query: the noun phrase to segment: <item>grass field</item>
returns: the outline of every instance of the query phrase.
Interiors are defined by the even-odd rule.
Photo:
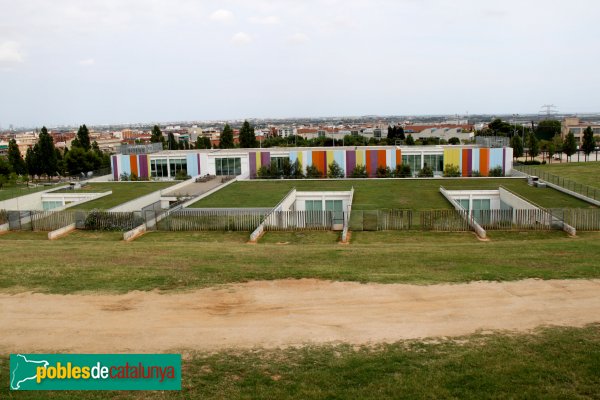
[[[68,190],[62,191],[67,193],[80,192],[89,192],[96,193],[112,191],[111,195],[87,202],[72,208],[74,209],[86,210],[99,209],[109,209],[116,206],[139,197],[143,196],[158,190],[164,189],[177,183],[178,182],[121,182],[94,182],[88,184],[80,189],[74,191]]]
[[[359,210],[386,209],[411,209],[415,210],[436,209],[448,209],[452,207],[439,192],[439,187],[443,186],[449,189],[496,189],[501,185],[543,207],[552,208],[575,208],[592,207],[590,204],[552,189],[539,189],[528,186],[525,180],[513,179],[424,179],[420,180],[348,180],[334,181],[330,180],[314,181],[254,181],[236,182],[212,195],[195,203],[189,207],[273,207],[294,187],[299,190],[350,190],[353,186],[355,191],[352,209]]]
[[[346,399],[459,398],[463,399],[506,398],[528,399],[597,398],[600,385],[600,324],[579,328],[543,328],[529,334],[478,334],[459,338],[422,341],[404,341],[392,344],[357,348],[348,345],[309,347],[273,350],[227,351],[210,354],[192,354],[182,362],[182,392],[9,392],[8,356],[0,357],[0,381],[4,383],[0,391],[0,396],[17,399],[84,399],[209,399]]]
[[[33,186],[22,185],[4,184],[0,192],[0,201],[1,201],[41,191],[50,189],[54,186],[44,186],[42,183],[38,186],[33,187]]]
[[[561,233],[492,233],[490,242],[479,242],[472,233],[353,232],[351,245],[336,244],[336,235],[329,232],[315,232],[308,234],[291,234],[269,233],[256,245],[243,244],[248,233],[239,233],[211,235],[149,233],[134,242],[117,242],[115,234],[69,235],[56,241],[38,240],[38,235],[27,233],[10,233],[0,236],[0,251],[2,258],[0,269],[0,289],[14,292],[28,290],[55,293],[71,293],[84,291],[107,292],[127,292],[133,290],[185,290],[237,282],[294,278],[313,278],[344,281],[423,284],[485,280],[502,281],[535,278],[547,279],[600,278],[600,232],[582,233],[572,239]]]
[[[580,162],[576,163],[555,163],[537,166],[534,167],[543,171],[578,182],[579,183],[598,188],[600,188],[600,162]]]

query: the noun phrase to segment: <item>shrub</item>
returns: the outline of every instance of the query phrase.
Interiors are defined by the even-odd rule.
[[[302,170],[302,165],[297,158],[291,166],[290,177],[294,179],[300,179],[304,178],[304,174]]]
[[[187,173],[187,171],[185,170],[181,170],[177,172],[175,178],[177,180],[186,180],[191,178]]]
[[[122,181],[129,181],[130,179],[129,174],[125,173],[122,173],[119,178],[121,182]]]
[[[458,166],[451,164],[446,164],[444,170],[443,176],[446,177],[460,177],[461,175],[460,171]]]
[[[491,169],[490,168],[488,176],[493,177],[500,177],[504,176],[503,172],[502,167],[496,167]]]
[[[366,167],[365,165],[356,165],[351,174],[351,177],[354,178],[366,178],[368,177]]]
[[[398,164],[394,172],[394,176],[397,178],[407,178],[412,177],[411,167],[407,164],[400,164],[399,166]]]
[[[379,178],[388,178],[392,176],[392,171],[388,166],[382,167],[384,166],[381,166],[377,168],[376,173],[376,177]]]
[[[417,175],[420,178],[429,177],[433,177],[434,175],[433,169],[426,164],[425,164],[423,168],[420,170],[419,171]]]
[[[448,141],[449,144],[454,145],[459,145],[460,143],[460,139],[456,137],[451,137]]]
[[[308,178],[321,178],[324,176],[322,172],[314,165],[312,165],[307,167],[306,176]]]
[[[484,176],[479,172],[481,171],[476,170],[471,172],[471,177],[480,177]]]
[[[541,163],[540,161],[536,160],[528,160],[523,162],[524,165],[540,165]]]
[[[328,174],[326,175],[330,178],[344,178],[345,176],[343,169],[338,165],[336,161],[334,161],[329,165],[328,170]]]

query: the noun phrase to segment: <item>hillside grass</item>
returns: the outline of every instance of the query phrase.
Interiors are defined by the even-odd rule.
[[[398,209],[426,210],[431,209],[450,209],[451,205],[439,192],[440,186],[450,189],[497,189],[502,186],[545,208],[587,208],[593,206],[583,201],[550,188],[542,189],[530,187],[524,179],[505,178],[491,179],[481,179],[466,178],[462,179],[416,179],[324,180],[306,180],[250,181],[236,182],[193,204],[189,208],[202,207],[273,207],[294,187],[298,190],[349,190],[354,187],[354,191],[353,210]]]
[[[28,290],[47,293],[106,292],[122,293],[134,290],[180,291],[231,283],[263,280],[312,278],[337,281],[428,284],[479,281],[510,281],[528,278],[553,279],[600,278],[600,232],[579,233],[574,239],[561,232],[540,233],[492,232],[488,242],[479,241],[472,233],[402,232],[353,232],[350,246],[337,243],[337,233],[325,232],[303,233],[267,233],[257,245],[245,244],[248,232],[191,234],[149,233],[132,242],[116,241],[119,237],[113,233],[88,235],[72,234],[55,241],[48,241],[36,233],[17,232],[0,235],[0,290],[11,292]]]
[[[536,166],[534,167],[546,172],[575,181],[579,183],[594,187],[600,189],[600,162],[582,162],[560,163],[553,162],[555,163]]]
[[[599,397],[600,373],[600,325],[593,324],[582,328],[561,327],[543,328],[525,334],[493,333],[472,335],[458,338],[427,340],[412,340],[383,345],[358,347],[349,345],[315,346],[270,350],[229,350],[210,353],[188,353],[182,364],[182,392],[42,392],[9,392],[9,365],[7,356],[0,357],[0,397],[15,399],[165,399],[381,399],[413,398],[418,399],[561,399],[570,398],[593,399]]]

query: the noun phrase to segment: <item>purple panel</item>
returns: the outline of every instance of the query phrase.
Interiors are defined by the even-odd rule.
[[[270,152],[266,151],[267,152],[261,152],[261,166],[264,165],[269,165],[270,163]]]
[[[472,149],[468,149],[468,169],[467,167],[468,172],[468,176],[471,176],[472,174]]]
[[[138,161],[140,177],[143,178],[148,178],[149,174],[148,173],[148,156],[146,155],[140,155]]]
[[[506,172],[505,167],[506,167],[505,163],[506,155],[506,149],[507,148],[503,147],[502,168],[503,176],[506,176]]]
[[[198,175],[201,175],[200,160],[200,154],[197,154],[197,159],[198,171]]]
[[[370,177],[376,177],[376,173],[378,164],[378,151],[376,150],[372,150],[370,151],[371,155],[371,158],[370,163],[371,171]]]
[[[349,150],[347,151],[346,152],[346,177],[349,177],[356,166],[356,152],[353,150]]]
[[[254,152],[249,152],[249,164],[250,174],[250,178],[254,178],[255,177],[257,172],[256,169],[256,153]]]
[[[119,156],[115,155],[114,155],[110,158],[112,158],[112,162],[113,176],[114,181],[118,181],[119,179],[118,167],[117,158]]]

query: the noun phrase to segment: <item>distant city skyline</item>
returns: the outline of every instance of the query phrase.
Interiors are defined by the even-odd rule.
[[[89,125],[256,118],[314,118],[331,116],[394,115],[537,114],[543,104],[556,104],[560,114],[600,112],[600,77],[596,70],[600,60],[594,27],[600,14],[600,3],[590,0],[547,2],[538,0],[501,2],[422,0],[305,0],[234,0],[212,1],[174,0],[91,0],[83,3],[73,0],[27,0],[16,2],[0,0],[0,126]]]

